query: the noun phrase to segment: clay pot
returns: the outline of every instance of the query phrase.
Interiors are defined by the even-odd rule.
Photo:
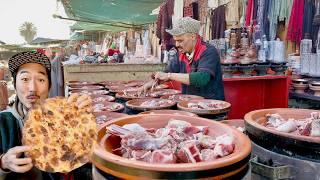
[[[294,84],[293,82],[293,86],[294,88],[296,93],[304,93],[304,91],[308,88],[308,84]]]
[[[98,128],[101,128],[105,122],[106,123],[108,121],[119,118],[129,116],[129,115],[121,113],[113,112],[103,111],[101,112],[95,112],[93,113],[96,118],[97,122]]]
[[[131,109],[141,111],[157,110],[162,109],[169,109],[175,105],[176,105],[176,102],[169,100],[162,99],[150,98],[145,98],[143,99],[134,99],[126,102],[126,106]],[[147,101],[151,101],[149,100],[162,101],[166,101],[166,103],[164,105],[160,106],[141,106],[141,104]]]
[[[265,125],[267,121],[266,114],[272,114],[277,113],[285,119],[293,118],[297,120],[302,119],[308,118],[312,112],[320,112],[320,111],[307,109],[281,108],[274,109],[263,109],[249,112],[244,116],[245,122],[245,128],[248,135],[253,142],[269,150],[292,157],[296,157],[302,159],[320,162],[320,137],[303,136],[298,134],[281,132],[271,128],[266,127]]]
[[[124,105],[120,104],[121,103],[109,102],[103,102],[99,103],[96,103],[93,105],[102,104],[107,107],[117,105],[118,107],[118,108],[111,110],[105,110],[97,111],[93,110],[93,113],[101,112],[105,111],[110,112],[120,112],[124,109]]]
[[[167,99],[172,100],[178,103],[179,102],[184,101],[197,100],[204,99],[203,97],[194,95],[182,94],[178,94],[174,95],[167,95],[161,96],[161,99]]]
[[[295,84],[308,84],[308,80],[304,79],[292,79],[292,83]]]
[[[72,90],[100,90],[105,88],[103,86],[91,85],[69,85],[69,89]]]
[[[231,104],[227,102],[218,100],[202,99],[204,100],[199,100],[183,101],[178,103],[177,105],[178,109],[189,112],[194,113],[198,115],[207,115],[220,114],[225,113],[229,111],[231,107]],[[211,103],[213,104],[218,103],[222,103],[223,105],[223,107],[219,108],[201,109],[196,109],[190,108],[188,107],[188,103],[200,103],[198,102]]]
[[[115,101],[115,98],[113,96],[105,95],[92,95],[91,97],[93,105],[95,103],[104,102],[106,101],[111,102]]]
[[[196,114],[188,112],[176,110],[150,110],[152,111],[148,111],[139,113],[140,114],[166,114],[177,115],[181,115],[193,117],[199,117]]]
[[[314,86],[310,84],[309,87],[310,89],[314,91],[314,96],[320,96],[320,86]]]
[[[150,96],[155,98],[160,97],[166,95],[170,95],[181,94],[181,91],[173,89],[162,89],[160,90],[156,90],[150,93]]]
[[[109,91],[103,90],[73,90],[68,94],[77,93],[82,94],[86,94],[90,96],[95,95],[105,95],[109,94]]]
[[[229,120],[224,120],[220,122],[228,125],[232,127],[238,128],[239,127],[243,128],[245,127],[244,122],[244,120],[242,119],[233,119]]]
[[[251,143],[248,137],[235,129],[221,123],[206,119],[197,117],[193,117],[173,115],[139,115],[137,116],[130,116],[109,121],[102,127],[98,133],[98,143],[95,147],[91,162],[99,169],[104,172],[122,179],[191,179],[205,178],[228,179],[242,172],[247,170],[251,149]],[[210,162],[191,163],[171,164],[153,164],[140,161],[136,161],[121,157],[112,153],[112,149],[113,149],[119,146],[119,139],[113,138],[107,138],[105,127],[106,127],[112,124],[123,125],[131,123],[137,123],[146,128],[154,128],[158,129],[163,127],[172,119],[178,119],[186,121],[197,126],[209,126],[209,136],[216,136],[224,134],[232,135],[235,139],[235,149],[233,153],[229,155]]]
[[[8,104],[8,93],[7,86],[5,81],[0,81],[0,111],[5,110],[7,108]]]
[[[148,93],[147,95],[142,95],[138,96],[138,92],[136,91],[129,91],[125,93],[123,91],[121,92],[116,93],[116,98],[121,99],[126,101],[128,100],[135,99],[139,99],[146,98],[148,97]]]

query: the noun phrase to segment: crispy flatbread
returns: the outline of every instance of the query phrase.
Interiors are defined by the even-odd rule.
[[[29,113],[23,129],[23,144],[32,147],[32,150],[25,154],[32,158],[34,165],[42,171],[51,172],[61,172],[65,173],[77,168],[88,162],[94,145],[96,141],[97,132],[96,129],[96,121],[94,115],[85,111],[84,109],[78,109],[75,103],[68,103],[66,98],[59,97],[55,98],[47,99],[44,104],[30,111]]]

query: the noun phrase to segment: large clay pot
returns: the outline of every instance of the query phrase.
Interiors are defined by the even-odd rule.
[[[139,113],[140,114],[164,114],[177,115],[181,115],[193,117],[199,117],[196,114],[188,112],[177,110],[171,110],[166,109],[162,110],[155,110],[147,111]]]
[[[112,120],[105,123],[98,133],[98,143],[95,147],[91,162],[99,169],[104,172],[123,179],[198,179],[202,178],[223,179],[241,179],[240,174],[244,174],[247,170],[251,149],[251,143],[248,137],[235,129],[221,123],[202,118],[174,115],[136,115]],[[112,149],[119,145],[119,139],[107,138],[105,127],[106,127],[112,124],[123,125],[131,123],[137,123],[146,128],[156,128],[156,129],[164,127],[170,119],[177,119],[186,121],[197,126],[209,126],[209,135],[214,136],[225,134],[232,135],[235,139],[235,149],[233,153],[229,155],[210,162],[189,163],[171,164],[154,164],[127,159],[112,153]]]
[[[320,162],[320,137],[315,137],[298,135],[294,133],[288,133],[282,132],[266,127],[265,125],[267,121],[266,114],[273,114],[277,113],[285,119],[293,118],[297,120],[306,118],[310,117],[311,112],[320,112],[320,111],[307,109],[300,109],[280,108],[275,109],[263,109],[249,112],[244,116],[245,122],[245,128],[250,139],[255,143],[269,150],[292,157],[296,157],[300,159],[304,159],[313,161]]]
[[[7,86],[5,81],[0,81],[0,111],[4,110],[4,108],[5,110],[8,104],[8,93]]]
[[[178,109],[189,112],[194,113],[198,115],[205,115],[220,114],[229,112],[230,108],[231,108],[231,104],[227,102],[218,100],[204,99],[196,99],[198,100],[182,101],[177,104]],[[188,105],[190,103],[198,103],[200,102],[214,104],[221,104],[221,107],[217,108],[199,109],[189,108]]]

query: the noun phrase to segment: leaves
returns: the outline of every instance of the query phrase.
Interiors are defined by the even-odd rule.
[[[37,33],[37,29],[33,23],[29,22],[24,22],[19,28],[20,34],[23,38],[24,36],[25,41],[29,44],[30,44],[32,40],[33,40]]]

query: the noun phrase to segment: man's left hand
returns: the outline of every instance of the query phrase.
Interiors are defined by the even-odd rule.
[[[167,73],[161,72],[157,72],[155,75],[155,79],[158,79],[162,81],[166,81],[171,80],[169,78],[169,74]]]
[[[77,105],[79,109],[86,109],[86,111],[90,113],[91,111],[92,113],[92,100],[90,96],[88,95],[80,95],[77,93],[73,93],[73,95],[72,93],[68,99],[68,103],[76,102],[76,106]]]

